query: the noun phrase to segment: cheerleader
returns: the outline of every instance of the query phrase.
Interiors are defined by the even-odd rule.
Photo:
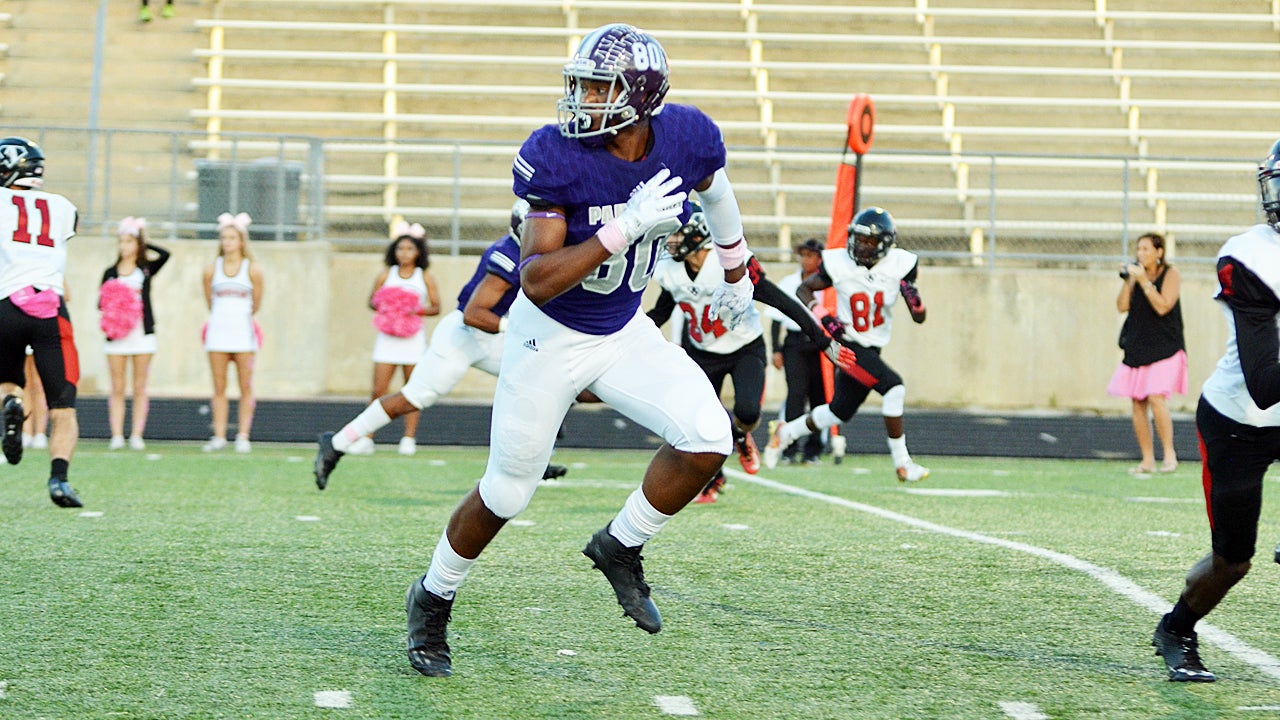
[[[374,400],[388,394],[389,386],[398,368],[406,383],[419,358],[426,352],[427,340],[421,317],[440,314],[439,292],[434,277],[427,271],[429,260],[424,227],[399,221],[392,228],[393,241],[387,247],[384,260],[386,266],[376,278],[368,305],[375,311],[374,324],[378,331],[372,357],[374,365],[372,396]],[[415,436],[420,413],[415,411],[405,415],[404,432],[398,448],[401,455],[413,455],[416,451]],[[352,445],[352,454],[368,454],[373,452],[372,438],[363,438]]]
[[[253,317],[260,308],[263,291],[263,273],[254,261],[248,246],[248,229],[251,217],[243,212],[234,216],[225,212],[217,218],[220,244],[218,258],[204,269],[203,282],[206,300],[210,311],[204,334],[204,345],[209,357],[214,387],[212,400],[213,436],[202,448],[206,453],[226,448],[229,405],[227,394],[228,365],[235,363],[239,385],[238,423],[234,446],[237,453],[251,452],[249,437],[254,414],[253,369],[255,356],[262,338]]]
[[[125,447],[124,426],[128,368],[132,367],[133,410],[129,446],[136,450],[146,449],[143,437],[149,409],[147,386],[150,364],[157,347],[151,297],[151,279],[168,261],[170,252],[148,242],[145,218],[125,217],[118,226],[118,255],[115,262],[104,271],[100,288],[99,309],[101,313],[100,326],[106,336],[104,349],[110,370],[109,423],[111,434],[109,449],[116,450]]]

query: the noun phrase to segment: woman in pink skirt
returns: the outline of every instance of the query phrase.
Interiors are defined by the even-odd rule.
[[[1107,388],[1108,394],[1132,398],[1132,420],[1142,457],[1140,464],[1129,471],[1134,474],[1147,474],[1156,472],[1153,443],[1152,424],[1164,450],[1159,472],[1173,472],[1178,468],[1171,419],[1167,402],[1171,394],[1185,395],[1187,390],[1187,363],[1180,303],[1181,276],[1179,271],[1165,262],[1165,237],[1154,232],[1139,237],[1136,250],[1137,263],[1124,266],[1120,273],[1124,281],[1117,298],[1117,310],[1128,313],[1122,328],[1119,343],[1124,352],[1123,360],[1113,375]]]

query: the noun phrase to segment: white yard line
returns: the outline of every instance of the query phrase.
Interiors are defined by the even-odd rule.
[[[675,696],[659,695],[654,697],[654,702],[662,713],[667,715],[680,716],[698,716],[699,712],[694,705],[692,699],[686,696]]]
[[[315,706],[323,708],[334,708],[343,709],[352,707],[352,697],[350,691],[340,690],[329,690],[327,691],[316,691],[313,696]]]
[[[1036,705],[1032,703],[1012,701],[1002,701],[998,703],[1000,708],[1004,714],[1013,720],[1049,720],[1047,715],[1043,714]]]
[[[817,500],[932,532],[999,547],[1043,558],[1067,568],[1087,574],[1124,598],[1157,614],[1163,614],[1172,607],[1172,603],[1145,589],[1115,571],[1063,553],[1023,543],[941,525],[878,507],[816,492],[740,472],[727,468],[724,473],[731,477],[789,494]],[[1197,626],[1198,636],[1276,680],[1280,678],[1280,660],[1262,650],[1257,649],[1214,625],[1201,621]]]

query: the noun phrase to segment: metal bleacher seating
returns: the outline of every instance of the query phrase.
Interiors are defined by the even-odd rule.
[[[401,214],[430,223],[492,228],[509,206],[510,158],[530,129],[554,120],[553,103],[562,91],[558,69],[585,30],[624,18],[660,38],[671,57],[673,87],[668,100],[697,104],[719,121],[730,149],[730,172],[757,246],[789,247],[793,236],[825,233],[833,179],[846,135],[844,111],[854,93],[869,93],[877,105],[876,146],[864,159],[863,200],[887,205],[922,248],[941,258],[989,251],[998,226],[1001,253],[1043,255],[1114,254],[1126,228],[1163,229],[1181,240],[1183,255],[1217,244],[1255,203],[1248,168],[1279,133],[1271,119],[1280,105],[1270,92],[1280,78],[1272,60],[1280,49],[1280,0],[1060,1],[1058,7],[977,0],[886,0],[884,6],[767,1],[671,2],[633,0],[216,0],[211,18],[196,21],[210,41],[196,52],[207,72],[193,82],[206,90],[207,104],[191,113],[208,131],[197,152],[225,155],[235,132],[271,132],[324,138],[328,219],[368,228]],[[1206,216],[1209,207],[1230,207],[1231,217]]]

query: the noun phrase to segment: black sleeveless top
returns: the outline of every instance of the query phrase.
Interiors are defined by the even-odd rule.
[[[1183,323],[1179,299],[1168,313],[1162,316],[1155,311],[1139,284],[1135,283],[1131,291],[1130,308],[1120,333],[1120,346],[1124,351],[1123,363],[1131,368],[1149,365],[1172,356],[1180,350],[1185,350]],[[1167,266],[1153,282],[1158,293],[1161,289],[1167,274]]]

